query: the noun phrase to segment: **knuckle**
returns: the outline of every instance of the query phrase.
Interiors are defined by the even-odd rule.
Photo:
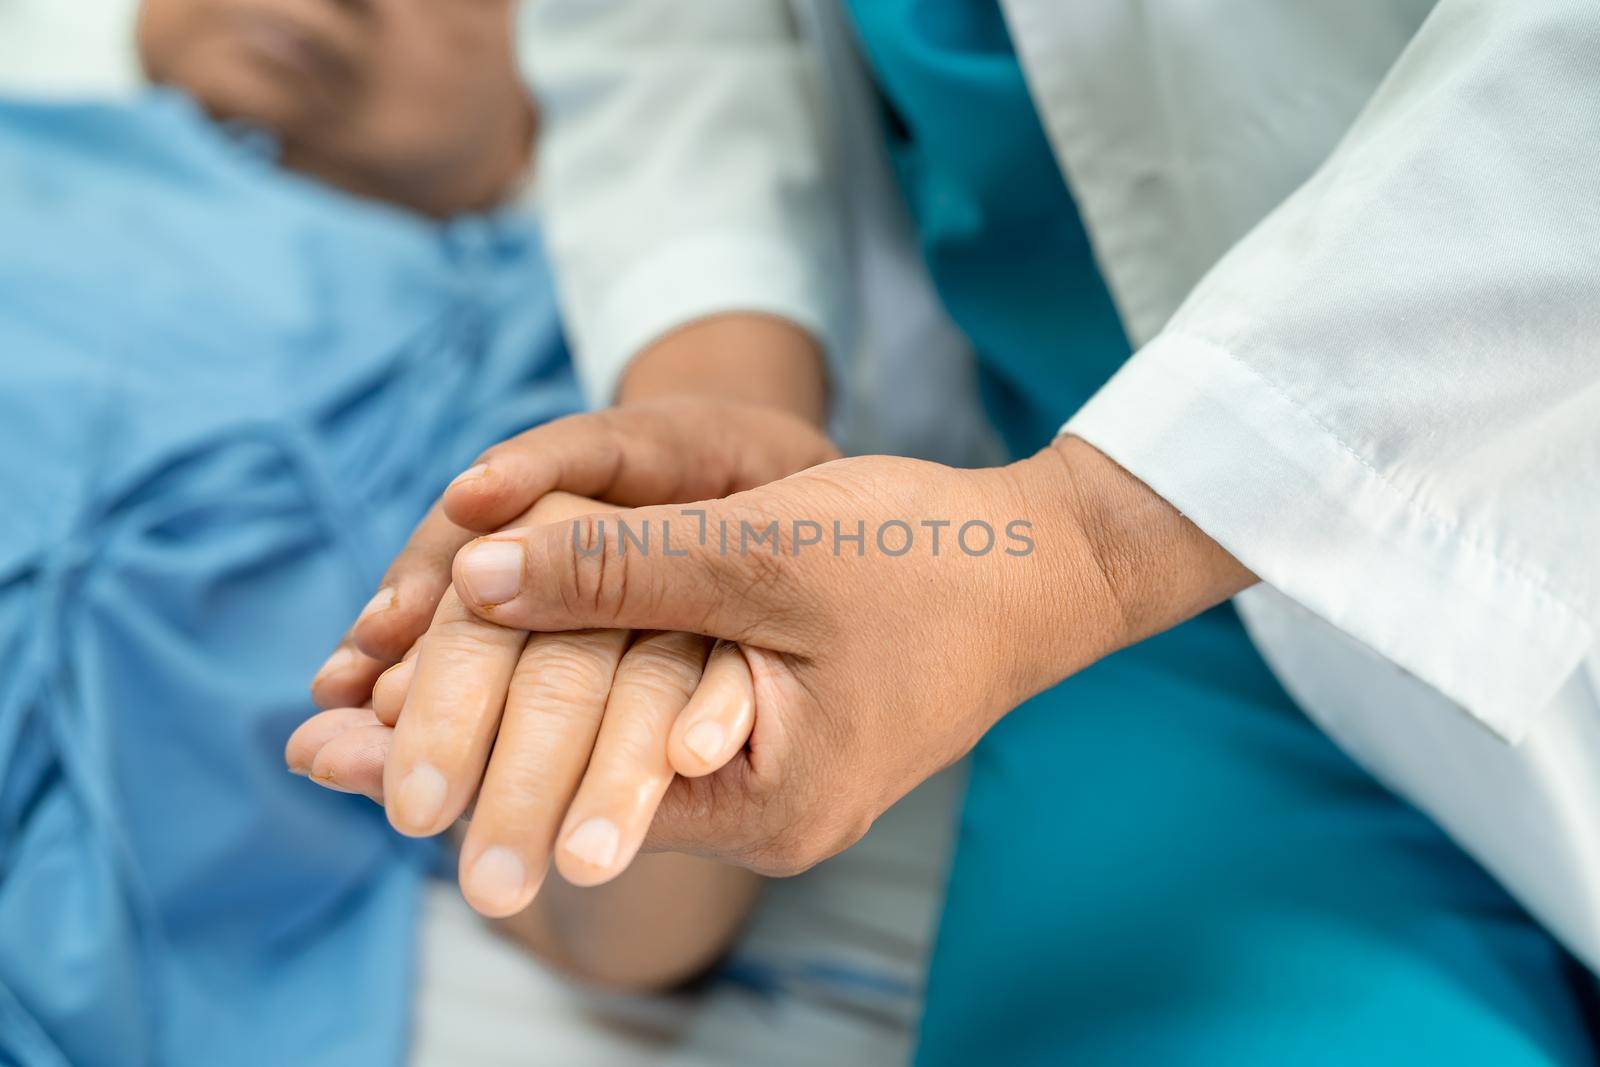
[[[637,594],[638,571],[632,562],[634,555],[622,549],[618,538],[612,533],[605,516],[584,516],[574,520],[565,531],[558,528],[551,535],[569,537],[566,549],[570,555],[571,566],[566,568],[561,593],[564,606],[584,617],[603,623],[617,620]]]
[[[752,591],[758,592],[786,586],[792,578],[796,556],[795,541],[795,523],[792,516],[765,505],[746,504],[734,509],[729,518],[730,525],[737,530],[738,555],[746,563],[743,576]]]
[[[614,676],[615,658],[608,650],[581,634],[542,635],[534,639],[517,667],[515,684],[526,687],[529,692],[548,697],[585,697],[608,692]]]
[[[623,693],[631,700],[640,701],[654,708],[672,709],[685,704],[692,694],[699,679],[698,670],[678,669],[646,662],[630,666],[626,674],[619,673],[615,689]]]
[[[702,675],[702,658],[698,651],[650,643],[638,645],[628,653],[617,673],[617,687],[624,687],[652,702],[687,701]]]
[[[432,655],[443,655],[453,658],[474,656],[515,646],[527,638],[521,632],[500,627],[472,618],[443,618],[435,621],[422,639],[426,652]]]
[[[722,602],[748,602],[759,606],[759,624],[754,621],[741,632],[719,635],[741,641],[753,639],[757,625],[768,631],[800,632],[817,613],[815,606],[816,593],[799,572],[807,557],[796,550],[796,522],[776,508],[746,505],[731,510],[726,517],[728,528],[728,549],[705,557],[700,580],[714,592],[714,600]]]
[[[598,759],[604,787],[621,795],[639,792],[640,775],[671,774],[667,759],[665,733],[651,728],[649,723],[635,722],[606,739],[605,746]]]
[[[554,662],[532,670],[525,670],[514,684],[514,693],[507,705],[507,713],[533,714],[562,723],[599,718],[603,711],[604,689],[595,676],[568,663]]]

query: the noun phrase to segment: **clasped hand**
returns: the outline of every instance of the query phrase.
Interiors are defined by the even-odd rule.
[[[452,486],[313,687],[323,711],[290,740],[289,762],[325,784],[373,796],[404,834],[438,834],[477,803],[461,852],[462,890],[477,909],[496,917],[520,911],[535,895],[552,856],[568,881],[595,885],[620,873],[641,847],[717,856],[773,875],[799,872],[852,844],[891,803],[964,753],[1011,707],[1096,658],[1233,592],[1249,575],[1138,482],[1089,446],[1070,437],[1011,467],[969,471],[885,456],[832,460],[832,448],[804,422],[762,409],[709,401],[673,401],[576,417],[533,430],[493,450]],[[621,509],[546,494],[559,488],[640,507]],[[473,541],[461,528],[497,531]]]

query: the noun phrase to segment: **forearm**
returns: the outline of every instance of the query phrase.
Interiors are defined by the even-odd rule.
[[[661,338],[638,355],[623,374],[618,391],[619,405],[677,396],[698,396],[767,406],[787,411],[820,426],[827,414],[828,382],[821,348],[808,332],[782,318],[758,314],[732,313],[695,321]]]
[[[496,925],[551,966],[582,981],[608,988],[631,991],[663,991],[694,978],[714,963],[728,948],[756,901],[761,879],[748,871],[711,860],[678,854],[662,853],[639,856],[624,874],[597,888],[576,888],[552,873],[529,909]]]

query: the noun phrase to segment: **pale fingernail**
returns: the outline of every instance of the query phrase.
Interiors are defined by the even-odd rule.
[[[620,833],[617,827],[611,820],[601,817],[593,817],[580,824],[567,839],[563,847],[572,856],[596,868],[609,868],[615,862],[620,846]]]
[[[313,685],[321,681],[325,676],[345,670],[355,662],[356,656],[355,652],[347,647],[340,647],[334,651],[319,669],[313,679]]]
[[[480,463],[473,466],[464,471],[453,479],[450,485],[454,486],[480,477],[487,473],[489,468],[487,464]]]
[[[479,542],[465,550],[459,559],[459,575],[471,598],[482,604],[497,605],[513,599],[520,589],[522,577],[523,553],[520,545],[512,542],[488,540]]]
[[[485,910],[501,915],[508,914],[520,909],[526,884],[526,868],[519,856],[508,848],[496,846],[484,851],[472,866],[467,879],[467,890],[474,904]]]
[[[722,756],[727,734],[723,726],[716,721],[708,720],[692,726],[684,736],[683,742],[686,747],[708,765]]]
[[[396,589],[386,586],[378,590],[361,611],[357,621],[361,621],[372,615],[388,610],[394,606],[397,600]]]
[[[444,776],[431,764],[424,762],[415,765],[402,780],[396,792],[393,810],[400,829],[425,834],[431,830],[442,812],[448,790],[448,784]]]

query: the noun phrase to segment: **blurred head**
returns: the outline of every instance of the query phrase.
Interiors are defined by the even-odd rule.
[[[268,129],[282,142],[284,164],[361,195],[389,200],[438,217],[493,207],[513,190],[528,161],[534,128],[534,109],[518,74],[513,52],[514,0],[144,0],[139,27],[140,54],[151,80],[187,90],[214,118],[247,122]]]

